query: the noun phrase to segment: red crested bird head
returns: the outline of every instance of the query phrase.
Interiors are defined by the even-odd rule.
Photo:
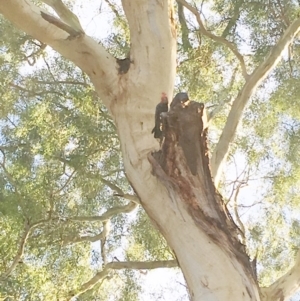
[[[161,103],[168,103],[168,98],[166,93],[164,92],[162,92],[161,97]]]

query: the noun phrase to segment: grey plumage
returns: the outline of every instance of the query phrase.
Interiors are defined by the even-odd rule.
[[[189,98],[188,94],[184,92],[179,92],[181,93],[177,93],[173,99],[170,105],[170,107],[171,109],[175,107],[176,105],[185,103],[186,102],[190,99]]]

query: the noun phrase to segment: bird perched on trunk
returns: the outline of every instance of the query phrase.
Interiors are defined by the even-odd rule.
[[[161,113],[168,112],[168,98],[166,94],[166,93],[163,92],[161,96],[161,102],[156,106],[155,115],[155,126],[152,131],[153,134],[154,132],[154,138],[158,138],[161,139],[162,137],[162,120]]]
[[[179,92],[181,93],[177,93],[173,99],[170,105],[170,109],[171,109],[178,105],[179,104],[183,104],[187,102],[188,100],[189,102],[189,97],[187,93],[183,92]]]

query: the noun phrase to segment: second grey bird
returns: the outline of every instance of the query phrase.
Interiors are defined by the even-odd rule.
[[[189,98],[188,94],[184,92],[179,92],[181,93],[177,93],[173,99],[170,105],[170,109],[174,108],[176,105],[185,103],[186,102],[190,99]]]

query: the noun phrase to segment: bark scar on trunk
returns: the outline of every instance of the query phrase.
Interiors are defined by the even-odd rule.
[[[179,104],[172,108],[168,113],[164,113],[162,117],[163,121],[163,139],[160,150],[153,153],[148,157],[153,169],[153,174],[161,181],[168,191],[169,195],[173,202],[181,201],[186,205],[187,211],[194,221],[198,228],[200,228],[217,244],[230,255],[232,259],[236,258],[242,265],[248,274],[250,273],[255,282],[257,281],[244,245],[240,241],[239,237],[241,231],[234,222],[221,196],[216,189],[213,183],[209,166],[209,160],[207,142],[207,130],[205,118],[204,104],[193,101],[188,102],[190,103]]]

